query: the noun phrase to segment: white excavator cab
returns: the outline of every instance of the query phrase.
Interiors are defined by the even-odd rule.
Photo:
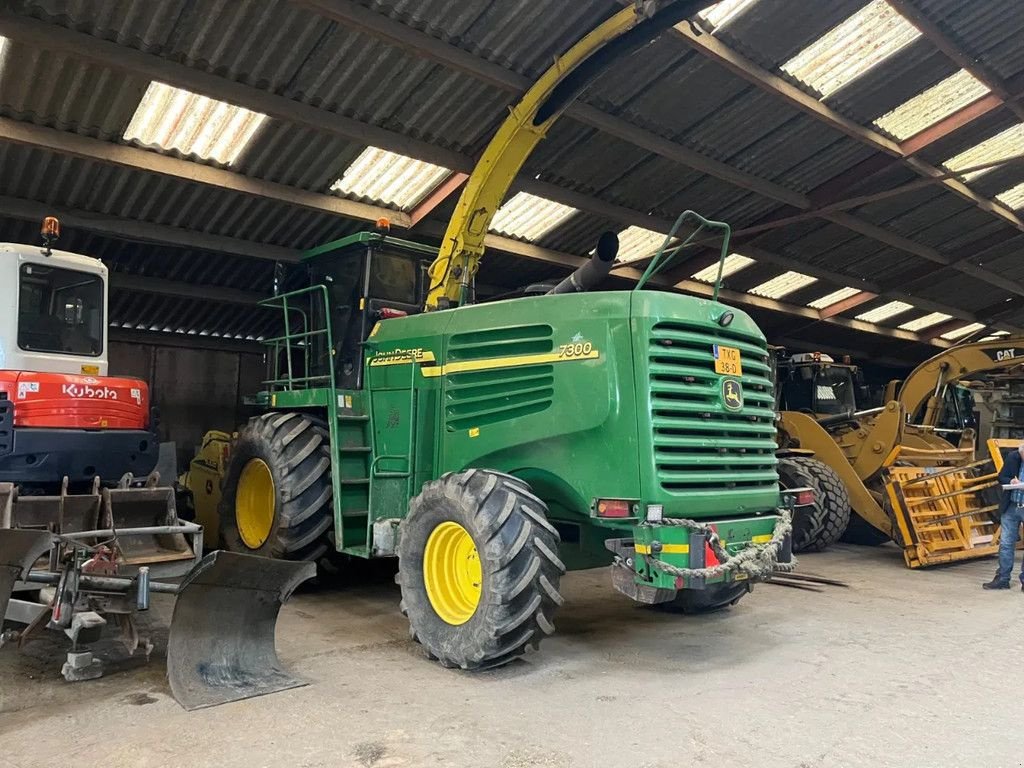
[[[0,243],[0,370],[34,371],[99,376],[107,375],[108,363],[106,308],[108,288],[108,270],[100,260],[79,254],[26,244]]]

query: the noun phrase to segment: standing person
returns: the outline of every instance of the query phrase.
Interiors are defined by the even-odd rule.
[[[1006,455],[1002,469],[998,476],[998,482],[1002,485],[1012,485],[1020,487],[1004,491],[999,511],[1001,515],[1000,526],[999,564],[995,578],[991,581],[984,584],[982,588],[992,590],[1010,588],[1010,579],[1014,565],[1016,547],[1019,537],[1019,529],[1024,520],[1024,442],[1015,450]],[[1024,567],[1020,575],[1022,588],[1024,592]]]

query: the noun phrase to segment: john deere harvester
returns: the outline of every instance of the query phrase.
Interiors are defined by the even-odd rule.
[[[564,570],[610,564],[614,588],[642,603],[668,603],[687,611],[732,604],[789,559],[789,514],[781,505],[775,454],[773,396],[765,338],[745,313],[714,301],[647,289],[648,282],[671,257],[664,246],[634,291],[589,292],[612,268],[618,247],[614,234],[602,236],[592,259],[548,293],[474,305],[472,285],[489,223],[524,160],[571,99],[607,64],[653,40],[659,31],[698,11],[706,2],[642,3],[623,10],[582,39],[528,92],[496,135],[464,191],[439,252],[380,232],[351,236],[305,253],[310,287],[267,300],[282,313],[284,333],[269,341],[270,375],[261,398],[267,411],[249,422],[232,448],[220,510],[220,532],[229,549],[272,557],[324,561],[339,553],[352,557],[398,557],[403,609],[415,638],[444,665],[473,669],[505,664],[554,630],[553,614],[563,601],[558,585]],[[665,242],[674,242],[684,221],[695,221],[697,231],[721,230],[723,260],[728,251],[728,227],[686,212]]]

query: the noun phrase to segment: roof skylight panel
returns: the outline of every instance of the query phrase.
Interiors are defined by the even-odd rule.
[[[908,139],[989,93],[989,88],[964,69],[910,99],[873,122],[875,126],[885,131],[900,141]]]
[[[754,259],[742,255],[737,253],[728,254],[723,264],[722,277],[725,278],[738,272],[754,263]],[[716,259],[715,263],[693,274],[692,278],[699,281],[707,283],[713,283],[717,280],[719,264]]]
[[[892,301],[873,309],[867,311],[856,316],[856,319],[866,322],[877,323],[885,320],[907,311],[913,309],[913,305],[900,301]]]
[[[187,154],[229,165],[235,161],[252,139],[256,131],[266,118],[266,115],[152,80],[124,133],[124,139],[167,150],[175,149]]]
[[[501,206],[492,220],[491,230],[506,235],[535,242],[579,211],[575,208],[524,192],[519,192]]]
[[[896,53],[920,37],[921,32],[883,0],[874,0],[859,11],[826,33],[784,64],[781,69],[816,90],[824,98],[851,82]]]
[[[330,190],[348,195],[372,199],[404,210],[412,207],[449,175],[449,169],[375,147],[369,146],[348,167],[341,178],[331,185]]]
[[[831,306],[860,293],[860,289],[849,287],[843,287],[812,301],[807,304],[808,307],[821,310]]]
[[[817,281],[816,277],[793,271],[788,271],[750,289],[749,293],[771,299],[778,299]]]

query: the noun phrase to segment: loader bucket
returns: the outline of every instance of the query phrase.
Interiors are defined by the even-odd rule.
[[[5,615],[15,584],[52,545],[52,535],[46,531],[30,530],[0,529],[0,625]]]
[[[275,650],[275,627],[280,607],[300,584],[316,574],[315,563],[274,560],[219,550],[206,556],[182,582],[174,608],[168,643],[167,663],[169,683],[175,699],[187,710],[203,708],[302,686],[308,684],[283,670]]]
[[[174,490],[169,487],[106,488],[102,490],[105,523],[115,530],[176,524],[177,518]],[[158,578],[184,575],[192,565],[193,552],[186,538],[180,533],[161,535],[126,535],[118,538],[118,545],[121,555],[122,572],[132,574],[136,566],[145,565],[150,567],[151,575]]]

